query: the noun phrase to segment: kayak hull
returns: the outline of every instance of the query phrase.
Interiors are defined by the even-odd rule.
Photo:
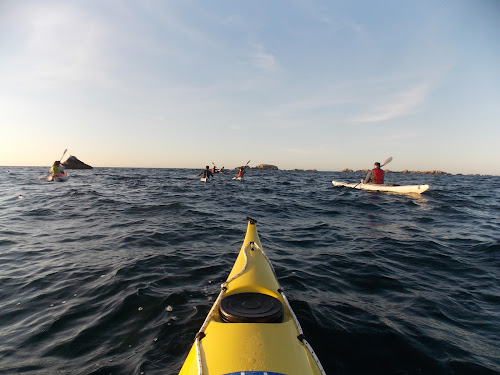
[[[362,190],[373,191],[377,191],[390,192],[404,194],[419,194],[424,192],[429,189],[429,185],[426,184],[422,185],[405,185],[395,186],[379,184],[350,183],[339,181],[332,181],[333,186],[339,186],[353,188]]]
[[[67,180],[68,180],[69,176],[66,172],[64,174],[50,175],[46,179],[50,182],[63,182]]]
[[[255,221],[250,220],[244,242],[235,263],[223,288],[200,331],[184,363],[179,375],[198,375],[200,364],[204,375],[239,374],[246,373],[259,374],[318,375],[325,374],[314,353],[305,339],[301,340],[303,335],[300,326],[283,293],[277,280],[272,266],[267,257],[262,251],[262,247],[255,226]],[[232,323],[224,322],[221,315],[224,298],[232,298],[247,293],[254,293],[272,297],[278,301],[283,308],[281,321],[269,323],[256,322]]]

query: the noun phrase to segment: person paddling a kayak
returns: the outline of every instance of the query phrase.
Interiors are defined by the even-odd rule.
[[[52,175],[57,175],[64,174],[64,168],[61,163],[60,161],[55,161],[49,172]]]
[[[239,172],[238,170],[237,178],[242,178],[245,172],[245,167],[240,167]]]
[[[378,184],[383,184],[384,182],[384,176],[385,172],[381,169],[379,161],[374,163],[374,168],[368,172],[364,180],[362,178],[361,182],[365,184],[369,183]]]
[[[213,177],[213,173],[210,171],[209,166],[206,166],[205,170],[201,171],[198,176],[202,176],[202,178],[206,178]]]

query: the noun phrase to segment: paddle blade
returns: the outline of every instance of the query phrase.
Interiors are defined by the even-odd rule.
[[[380,166],[384,166],[392,161],[392,159],[394,158],[390,157],[389,158],[385,160],[385,162]]]

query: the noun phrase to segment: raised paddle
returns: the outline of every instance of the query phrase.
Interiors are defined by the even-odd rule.
[[[393,159],[394,158],[390,157],[384,161],[384,163],[379,167],[382,167],[386,165],[392,161]],[[353,187],[356,188],[359,184],[360,186],[361,182],[357,184]]]
[[[250,162],[252,160],[250,160],[244,165],[246,166],[242,166],[243,169],[247,169],[246,168]]]
[[[65,149],[60,159],[58,160],[61,161],[67,151],[67,149]]]
[[[390,157],[380,166],[382,167],[391,162],[393,159],[394,158]]]

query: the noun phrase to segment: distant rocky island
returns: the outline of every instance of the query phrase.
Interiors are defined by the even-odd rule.
[[[81,161],[77,158],[74,156],[70,156],[66,161],[61,164],[66,168],[64,169],[93,169],[93,167]]]
[[[268,164],[260,164],[255,167],[249,169],[260,170],[279,170],[279,168],[277,166]]]

